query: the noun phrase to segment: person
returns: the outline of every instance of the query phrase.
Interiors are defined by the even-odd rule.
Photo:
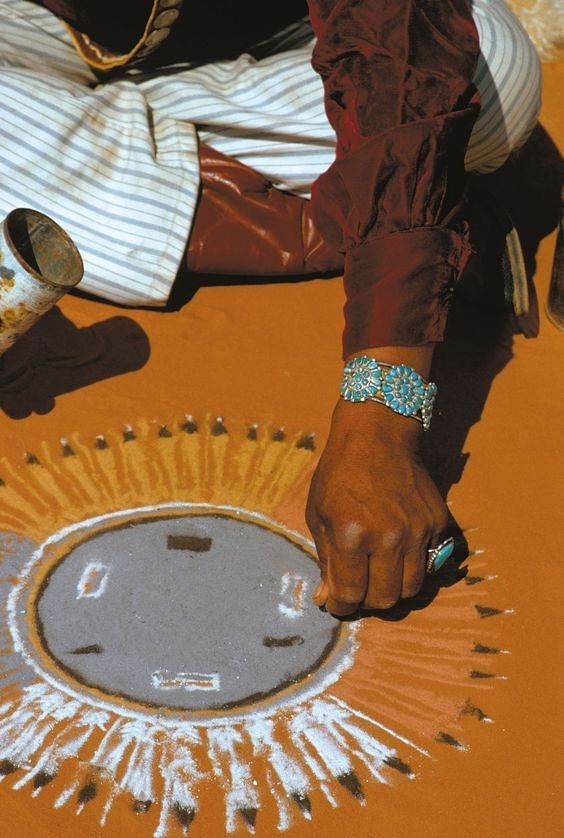
[[[419,591],[425,574],[452,549],[444,536],[448,509],[420,459],[420,441],[432,409],[433,388],[428,386],[434,344],[442,339],[450,298],[471,252],[465,209],[466,173],[495,170],[524,143],[539,117],[540,64],[525,32],[501,0],[366,0],[290,0],[264,8],[255,0],[193,0],[0,0],[0,94],[3,102],[0,212],[26,203],[54,217],[75,239],[85,262],[84,290],[124,305],[165,305],[180,264],[197,271],[242,274],[317,274],[343,271],[346,297],[343,354],[346,361],[342,391],[309,493],[306,518],[317,547],[322,577],[313,599],[336,615],[352,614],[359,608],[386,609]]]

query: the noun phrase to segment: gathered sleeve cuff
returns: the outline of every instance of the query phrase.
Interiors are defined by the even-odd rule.
[[[423,345],[441,340],[445,328],[448,305],[458,276],[466,263],[470,250],[464,236],[447,228],[427,227],[377,237],[352,249],[345,258],[345,328],[343,338],[343,358],[348,357],[367,347],[400,345],[404,346]]]

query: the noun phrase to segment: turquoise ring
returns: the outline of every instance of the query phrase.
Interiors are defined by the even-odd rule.
[[[435,547],[428,550],[428,558],[426,566],[427,573],[434,573],[441,569],[448,559],[452,556],[454,549],[454,537],[450,537],[445,540]]]

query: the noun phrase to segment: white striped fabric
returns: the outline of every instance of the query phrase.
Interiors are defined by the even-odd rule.
[[[535,49],[518,19],[501,0],[472,0],[473,14],[479,34],[481,53],[474,81],[481,94],[481,111],[472,133],[465,161],[467,170],[484,174],[500,167],[511,153],[519,149],[529,136],[538,119],[541,103],[541,64]]]
[[[312,181],[332,163],[335,136],[324,115],[322,83],[310,66],[311,42],[305,43],[299,27],[284,41],[287,47],[294,36],[299,47],[257,61],[249,55],[156,78],[127,78],[101,85],[76,54],[65,27],[48,12],[23,0],[0,0],[0,96],[4,115],[0,125],[0,219],[16,206],[30,206],[52,216],[73,237],[85,261],[85,274],[80,288],[109,300],[128,305],[164,305],[184,251],[194,211],[199,184],[197,138],[259,170],[279,186],[307,196]],[[468,146],[467,169],[483,172],[497,168],[524,141],[536,123],[539,106],[540,74],[538,58],[518,22],[500,0],[474,0],[474,13],[480,33],[482,52],[476,79],[484,104]]]
[[[0,218],[17,206],[30,206],[51,216],[73,237],[84,259],[85,273],[81,289],[122,304],[163,304],[166,300],[185,247],[199,187],[196,129],[193,125],[151,110],[141,89],[129,81],[98,87],[94,76],[77,56],[65,29],[53,15],[23,0],[1,0],[0,5],[0,97],[2,112],[0,123]]]

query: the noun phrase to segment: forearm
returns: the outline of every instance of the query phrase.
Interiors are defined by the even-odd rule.
[[[462,209],[465,183],[464,154],[479,107],[472,81],[479,50],[478,38],[467,0],[434,0],[358,3],[348,0],[309,0],[310,14],[318,39],[312,62],[324,81],[327,113],[337,135],[337,160],[314,185],[312,198],[315,220],[323,236],[345,255],[345,356],[369,345],[423,345],[443,338],[449,297],[470,252]]]

